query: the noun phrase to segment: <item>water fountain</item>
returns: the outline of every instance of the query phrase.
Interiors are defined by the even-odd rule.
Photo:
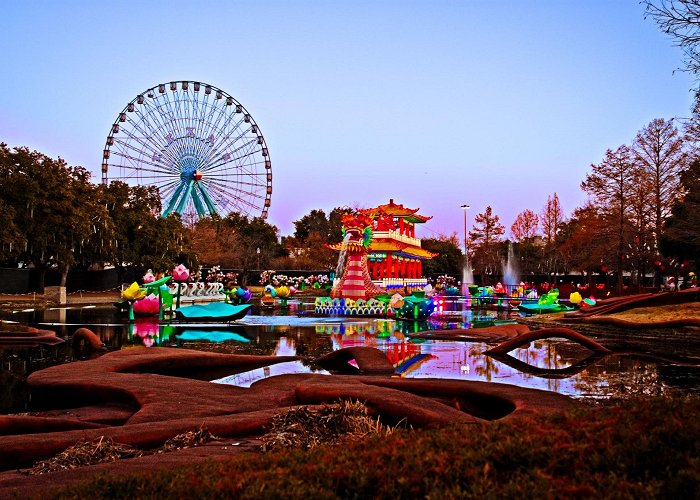
[[[341,244],[341,247],[337,264],[335,271],[335,277],[332,284],[334,286],[338,283],[343,276],[345,270],[346,264],[348,243],[352,235],[350,233],[346,233]]]
[[[472,304],[471,299],[471,295],[469,290],[469,286],[474,284],[474,280],[473,273],[470,261],[466,258],[463,266],[462,285],[462,294],[465,298],[462,309],[464,311],[470,308]]]
[[[462,294],[466,296],[469,295],[469,285],[474,285],[474,280],[473,273],[470,261],[467,258],[463,266],[462,287]]]
[[[513,250],[512,245],[509,241],[507,259],[503,265],[503,283],[506,287],[509,285],[513,286],[519,284],[519,271],[516,259]]]

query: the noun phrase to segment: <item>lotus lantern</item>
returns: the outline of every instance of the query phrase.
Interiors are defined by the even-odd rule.
[[[160,301],[158,297],[154,294],[149,294],[141,299],[134,302],[133,307],[135,314],[148,315],[155,315],[159,314],[160,308]]]
[[[142,299],[146,295],[146,291],[140,288],[137,282],[135,282],[126,289],[121,292],[122,298],[128,301],[129,305],[129,319],[132,320],[134,319],[133,303],[138,300]]]
[[[178,282],[177,295],[176,304],[176,308],[180,308],[180,302],[182,283],[186,281],[189,277],[190,271],[182,264],[180,264],[174,268],[172,272],[172,276],[174,281]]]
[[[151,283],[155,281],[155,277],[152,272],[150,268],[143,277],[143,284],[147,284]]]
[[[137,282],[135,282],[126,289],[121,292],[122,298],[129,301],[135,301],[141,299],[146,296],[146,291],[140,288]]]
[[[174,281],[183,282],[188,280],[190,273],[189,269],[188,269],[182,264],[180,264],[174,268],[172,272],[173,279]]]

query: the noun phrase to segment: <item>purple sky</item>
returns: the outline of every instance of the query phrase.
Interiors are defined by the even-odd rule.
[[[280,1],[54,2],[46,1],[10,2],[3,6],[0,24],[3,75],[0,81],[0,140],[12,146],[23,145],[91,169],[98,183],[101,154],[110,126],[123,107],[142,90],[172,80],[198,80],[222,88],[244,104],[258,123],[270,149],[274,179],[270,220],[285,235],[293,233],[293,222],[314,208],[330,209],[343,205],[371,207],[393,199],[434,218],[419,231],[419,237],[455,233],[462,239],[464,203],[472,206],[468,221],[490,204],[508,229],[519,211],[529,208],[539,213],[551,193],[557,192],[567,215],[586,199],[579,187],[591,164],[601,161],[605,150],[629,142],[652,118],[688,117],[691,104],[691,77],[675,70],[682,66],[682,53],[659,31],[637,0],[537,1]]]

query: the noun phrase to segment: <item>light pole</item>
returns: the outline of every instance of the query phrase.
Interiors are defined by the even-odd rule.
[[[464,251],[465,259],[468,259],[467,238],[467,211],[470,207],[469,205],[463,204],[465,205],[461,205],[461,207],[464,211]]]

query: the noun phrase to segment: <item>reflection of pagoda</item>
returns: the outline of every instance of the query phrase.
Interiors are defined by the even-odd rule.
[[[389,203],[363,211],[373,218],[373,238],[367,252],[367,263],[371,279],[384,288],[422,288],[427,284],[427,280],[422,277],[422,261],[433,258],[438,255],[421,248],[421,240],[415,237],[415,224],[424,223],[433,218],[422,216],[417,213],[419,209],[411,209],[395,203],[391,198]]]
[[[394,367],[397,375],[405,376],[426,361],[434,358],[435,356],[431,354],[422,354],[420,346],[409,342],[399,342],[385,345],[385,354]]]

